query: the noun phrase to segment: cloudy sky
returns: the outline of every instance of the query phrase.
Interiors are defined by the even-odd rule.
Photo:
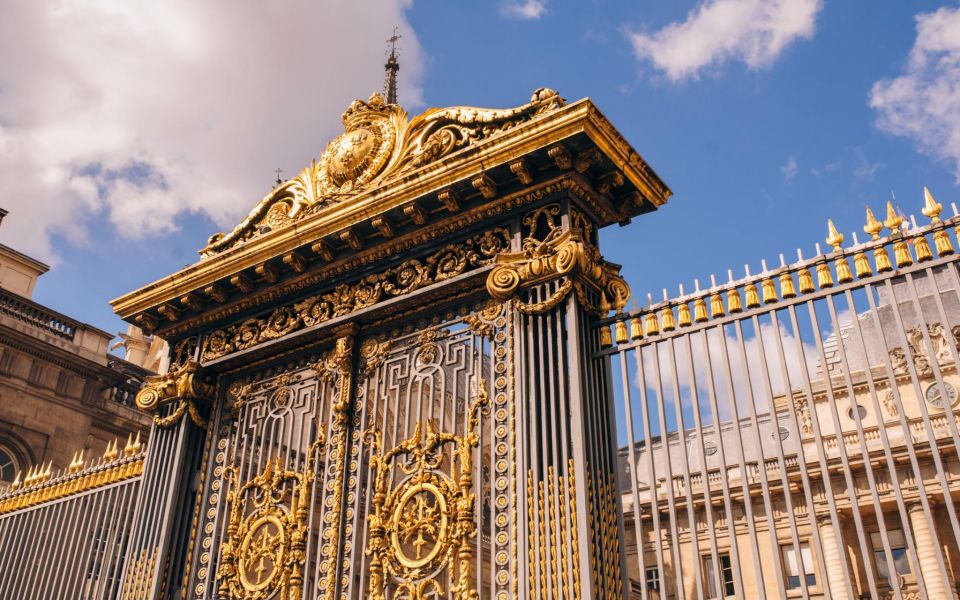
[[[535,87],[551,86],[571,100],[589,95],[675,191],[674,199],[659,212],[604,232],[604,255],[621,264],[638,298],[727,274],[796,256],[798,246],[809,256],[824,236],[828,216],[848,233],[862,228],[865,205],[879,209],[893,193],[904,212],[919,214],[925,184],[943,204],[960,200],[960,6],[941,2],[873,2],[853,0],[711,0],[694,2],[514,0],[491,2],[289,0],[251,3],[116,0],[0,1],[0,205],[11,212],[0,228],[0,241],[52,264],[35,292],[38,301],[112,332],[123,328],[107,307],[108,300],[189,264],[212,232],[228,230],[270,189],[277,167],[290,176],[315,157],[340,129],[339,114],[350,100],[382,87],[385,40],[396,25],[402,36],[400,100],[411,112],[443,105],[513,106],[525,102]]]

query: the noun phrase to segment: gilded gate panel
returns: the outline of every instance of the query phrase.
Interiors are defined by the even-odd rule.
[[[400,599],[506,597],[511,581],[508,555],[516,550],[510,499],[513,489],[509,462],[513,406],[509,399],[508,309],[494,302],[448,313],[430,323],[411,323],[401,330],[366,339],[360,348],[361,360],[356,402],[353,459],[346,494],[359,500],[347,526],[358,542],[347,543],[344,564],[347,597]]]
[[[257,600],[272,598],[290,600],[304,597],[303,589],[311,589],[323,568],[329,571],[333,546],[327,541],[338,502],[332,499],[337,488],[336,453],[332,445],[347,434],[337,403],[339,380],[336,361],[338,347],[330,351],[252,373],[227,383],[216,416],[218,423],[212,459],[212,481],[205,499],[199,526],[202,533],[193,597],[210,598],[212,589],[218,597]]]

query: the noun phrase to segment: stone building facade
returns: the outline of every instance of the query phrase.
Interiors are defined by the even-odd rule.
[[[143,380],[152,371],[110,354],[111,334],[57,312],[34,301],[32,295],[37,279],[49,269],[45,264],[0,243],[0,489],[5,489],[32,467],[41,465],[54,471],[67,468],[81,450],[87,459],[103,454],[114,439],[126,440],[127,436],[148,433],[150,418],[135,407],[134,397]],[[136,340],[148,349],[153,340],[141,340]],[[147,354],[145,350],[139,354],[141,365]]]

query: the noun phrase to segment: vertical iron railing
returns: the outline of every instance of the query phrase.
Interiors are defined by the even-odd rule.
[[[0,496],[0,598],[64,598],[109,599],[120,597],[121,589],[121,574],[125,563],[134,507],[139,493],[145,455],[138,444],[129,444],[121,454],[114,445],[103,458],[84,468],[82,460],[77,459],[64,472],[54,475],[48,468],[34,467],[24,482],[18,481],[11,490]]]
[[[874,239],[846,250],[831,223],[831,253],[689,295],[604,320],[600,334],[609,347],[596,355],[599,361],[611,356],[619,383],[618,408],[621,472],[631,598],[658,598],[945,598],[956,597],[954,574],[960,531],[955,498],[960,498],[960,440],[957,417],[960,406],[960,273],[949,230],[960,225],[960,218],[938,219],[939,208],[930,197],[923,213],[933,218],[930,226],[901,231],[903,220],[890,209],[885,223],[893,235],[880,239],[881,224],[869,213],[867,229]]]

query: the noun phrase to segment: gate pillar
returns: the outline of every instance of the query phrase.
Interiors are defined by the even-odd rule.
[[[123,572],[120,599],[125,600],[142,600],[171,597],[179,594],[185,559],[195,539],[190,525],[194,504],[203,482],[197,478],[206,449],[208,420],[214,387],[207,379],[196,359],[196,338],[188,338],[180,342],[168,373],[148,378],[136,398],[137,407],[153,414],[141,486]]]
[[[624,577],[621,510],[616,477],[616,439],[609,365],[590,358],[600,345],[596,317],[624,309],[630,290],[619,274],[619,266],[604,261],[597,248],[596,223],[570,198],[538,207],[524,215],[519,221],[520,252],[500,254],[487,280],[487,289],[494,297],[511,302],[515,309],[517,372],[518,439],[517,462],[524,485],[518,509],[526,515],[522,523],[527,552],[524,568],[528,598],[624,598]]]

